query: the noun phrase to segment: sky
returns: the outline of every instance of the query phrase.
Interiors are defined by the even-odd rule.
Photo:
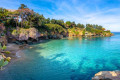
[[[8,9],[19,9],[17,8],[21,5],[19,4],[24,4],[28,6],[29,8],[34,10],[36,12],[42,14],[47,18],[62,19],[65,21],[75,21],[77,23],[88,24],[88,23],[92,24],[96,24],[101,25],[107,29],[112,31],[113,32],[120,32],[120,0],[0,0],[0,7],[2,7]]]

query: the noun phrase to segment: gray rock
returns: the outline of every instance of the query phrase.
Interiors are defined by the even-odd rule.
[[[120,71],[102,71],[97,73],[96,73],[94,77],[93,76],[92,80],[120,80]]]

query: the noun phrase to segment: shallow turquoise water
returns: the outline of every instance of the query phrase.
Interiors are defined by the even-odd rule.
[[[7,71],[2,71],[0,75],[0,80],[91,80],[91,79],[94,75],[96,73],[100,71],[116,70],[120,70],[120,33],[115,33],[115,36],[109,37],[89,38],[79,38],[69,39],[57,40],[53,40],[47,41],[43,43],[32,45],[33,48],[31,49],[24,50],[25,56],[25,58],[23,59],[18,60],[11,65],[5,70]]]

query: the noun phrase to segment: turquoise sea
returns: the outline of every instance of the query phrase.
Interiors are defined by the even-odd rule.
[[[58,40],[50,40],[43,43],[35,44],[31,46],[34,48],[23,50],[24,54],[25,54],[23,59],[20,59],[11,64],[9,67],[5,69],[7,70],[1,71],[0,78],[0,80],[91,80],[91,79],[94,75],[96,73],[100,71],[119,70],[120,70],[120,33],[114,33],[115,35],[111,37],[106,37],[80,38],[73,38]]]

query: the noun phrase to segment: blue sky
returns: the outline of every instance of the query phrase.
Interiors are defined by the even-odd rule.
[[[85,23],[98,24],[104,26],[105,28],[110,30],[114,32],[120,32],[120,0],[0,0],[0,7],[3,7],[9,9],[17,9],[20,5],[22,3],[26,5],[31,9],[32,9],[37,12],[44,15],[47,18],[63,19],[65,21],[75,21],[76,23],[80,22],[79,23],[87,24]]]

